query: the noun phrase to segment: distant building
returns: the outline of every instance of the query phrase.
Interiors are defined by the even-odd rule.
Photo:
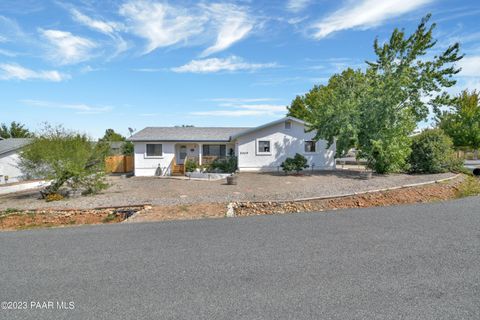
[[[10,138],[8,139],[0,139],[0,184],[20,181],[24,179],[24,175],[22,171],[18,168],[19,157],[21,149],[32,142],[33,140],[29,138]]]

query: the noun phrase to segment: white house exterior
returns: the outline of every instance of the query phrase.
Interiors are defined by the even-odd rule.
[[[0,140],[0,184],[6,183],[17,182],[23,179],[23,175],[22,171],[18,167],[19,157],[19,153],[22,148],[30,143],[32,139],[22,138],[13,138],[7,139]]]
[[[201,165],[210,162],[213,158],[234,155],[238,158],[238,168],[240,172],[255,171],[279,171],[281,163],[288,157],[293,157],[297,152],[305,156],[311,169],[316,170],[332,170],[335,165],[335,144],[326,149],[327,141],[313,141],[315,132],[306,132],[304,121],[291,117],[286,117],[258,127],[248,128],[222,128],[212,127],[208,128],[186,127],[148,127],[133,135],[129,140],[134,143],[135,176],[171,175],[177,166],[182,166],[186,159],[193,159]]]

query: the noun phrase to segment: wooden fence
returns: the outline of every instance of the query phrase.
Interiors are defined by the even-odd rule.
[[[133,156],[123,155],[113,155],[115,156],[110,156],[105,159],[105,169],[107,173],[124,173],[133,172],[134,168],[134,165]]]

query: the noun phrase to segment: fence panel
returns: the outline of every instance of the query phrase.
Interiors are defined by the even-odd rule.
[[[110,156],[105,159],[105,169],[107,173],[125,173],[132,172],[134,167],[133,162],[133,156],[117,155],[113,155],[115,156]]]

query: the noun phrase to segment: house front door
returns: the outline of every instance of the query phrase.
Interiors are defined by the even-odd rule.
[[[187,147],[186,145],[182,145],[179,147],[178,160],[178,164],[183,164],[185,159],[187,155]]]

